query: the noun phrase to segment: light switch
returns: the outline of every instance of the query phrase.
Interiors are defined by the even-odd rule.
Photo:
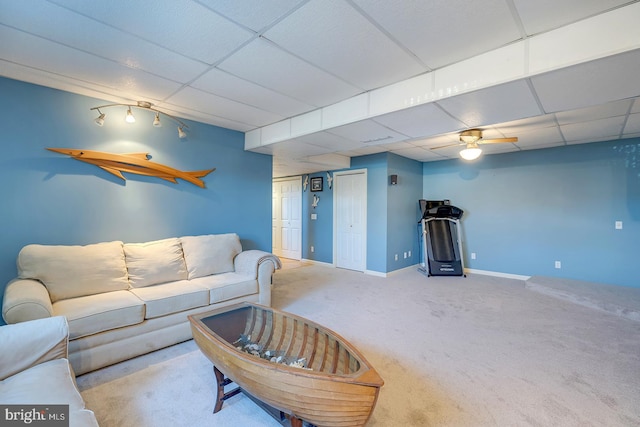
[[[622,229],[623,229],[623,222],[621,221],[616,221],[615,224],[615,229],[619,230]]]
[[[312,213],[311,216],[311,220],[317,220],[317,215],[316,213]]]

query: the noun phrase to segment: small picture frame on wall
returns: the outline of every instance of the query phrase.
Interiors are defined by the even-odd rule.
[[[321,177],[314,177],[316,178],[311,178],[311,191],[323,191],[323,178]]]

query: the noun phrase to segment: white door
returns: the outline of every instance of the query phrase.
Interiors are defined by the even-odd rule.
[[[273,181],[273,198],[272,239],[273,253],[281,257],[299,260],[301,259],[301,226],[302,200],[301,177],[291,179]]]
[[[367,177],[366,170],[356,170],[358,171],[338,172],[334,173],[334,262],[337,267],[365,272],[366,267],[366,223]]]

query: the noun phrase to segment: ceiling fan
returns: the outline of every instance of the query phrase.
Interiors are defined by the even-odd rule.
[[[517,137],[498,138],[490,139],[483,139],[483,134],[481,129],[470,129],[460,133],[459,135],[460,143],[446,145],[430,148],[433,150],[454,146],[467,146],[459,152],[460,156],[466,160],[474,160],[478,158],[482,152],[480,145],[489,144],[510,143],[519,141]]]

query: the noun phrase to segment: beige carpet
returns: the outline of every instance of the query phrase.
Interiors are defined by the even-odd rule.
[[[289,266],[274,276],[273,305],[277,308],[301,315],[333,329],[360,349],[386,381],[369,426],[640,426],[640,323],[526,290],[523,282],[470,274],[467,278],[426,277],[410,268],[385,279],[319,265]],[[228,400],[219,414],[212,415],[214,389],[212,367],[191,341],[79,377],[78,382],[88,407],[95,411],[101,426],[278,426],[276,422],[241,394]]]

